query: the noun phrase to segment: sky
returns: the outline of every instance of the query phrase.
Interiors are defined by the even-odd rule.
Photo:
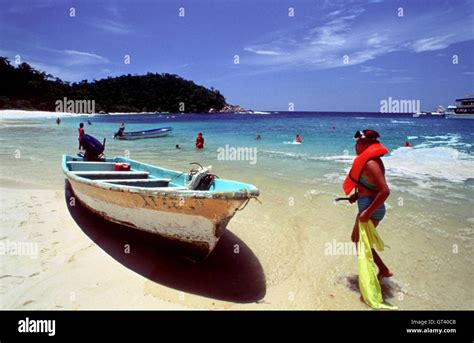
[[[98,79],[126,74],[173,73],[201,85],[218,89],[226,98],[227,102],[255,110],[294,111],[379,111],[383,100],[420,100],[421,110],[433,110],[438,105],[453,105],[456,98],[474,93],[474,0],[319,0],[213,0],[147,0],[125,1],[81,0],[0,0],[0,56],[7,56],[12,63],[24,62],[63,80],[71,82]]]

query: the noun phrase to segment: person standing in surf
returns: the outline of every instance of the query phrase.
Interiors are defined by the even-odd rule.
[[[85,134],[84,125],[85,124],[81,123],[79,124],[78,133],[79,149],[80,150],[82,150],[82,138],[83,138]]]
[[[204,138],[202,133],[198,133],[198,136],[196,137],[195,148],[199,150],[204,148]]]
[[[356,245],[359,240],[359,222],[367,222],[370,218],[376,228],[384,217],[386,209],[384,203],[390,194],[390,191],[385,178],[385,170],[384,165],[380,157],[388,153],[388,149],[383,146],[380,142],[380,136],[375,130],[366,130],[362,131],[357,131],[354,137],[356,140],[355,149],[357,156],[348,175],[344,181],[343,188],[346,194],[350,194],[353,189],[357,190],[349,198],[350,203],[357,201],[358,207],[358,211],[352,233],[351,238]],[[382,260],[376,251],[372,249],[373,258],[375,263],[379,269],[378,278],[392,277],[392,273]]]

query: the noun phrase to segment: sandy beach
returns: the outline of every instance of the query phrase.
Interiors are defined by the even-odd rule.
[[[278,309],[343,309],[366,310],[367,306],[360,301],[357,289],[357,269],[355,256],[332,256],[327,254],[327,243],[333,240],[347,242],[348,232],[340,227],[351,227],[351,221],[342,218],[347,206],[337,206],[338,216],[324,214],[323,205],[333,197],[330,192],[322,191],[304,196],[299,211],[307,211],[309,206],[318,214],[313,225],[307,226],[296,211],[288,215],[281,213],[286,204],[269,205],[270,191],[262,199],[263,204],[251,203],[245,216],[237,215],[229,226],[227,232],[214,252],[204,263],[196,264],[179,258],[146,235],[101,220],[79,206],[68,206],[67,199],[70,194],[67,188],[55,190],[33,188],[29,184],[3,184],[0,191],[2,216],[1,241],[34,242],[38,248],[38,256],[2,256],[1,278],[2,309]],[[382,236],[388,242],[404,240],[405,244],[387,249],[384,255],[396,276],[382,284],[387,301],[404,309],[472,309],[472,291],[467,288],[472,270],[471,248],[469,237],[459,249],[465,253],[451,254],[449,239],[439,246],[424,244],[422,253],[418,255],[419,242],[430,242],[429,233],[419,225],[404,225],[394,229],[385,229]],[[406,223],[411,219],[395,213],[387,222],[393,228],[396,222]]]

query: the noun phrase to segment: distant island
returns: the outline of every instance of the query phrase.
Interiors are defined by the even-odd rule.
[[[6,57],[0,57],[0,109],[13,109],[51,111],[57,110],[57,102],[66,98],[72,100],[93,100],[96,113],[124,112],[160,112],[209,113],[242,112],[247,111],[239,106],[227,104],[225,98],[218,90],[197,85],[193,81],[185,80],[177,75],[165,73],[148,73],[144,75],[126,75],[97,80],[90,82],[86,80],[74,83],[67,82],[44,72],[36,70],[27,63],[23,63],[15,68]]]

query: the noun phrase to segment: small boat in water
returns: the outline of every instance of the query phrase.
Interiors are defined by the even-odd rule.
[[[259,191],[254,185],[218,178],[214,178],[203,187],[196,175],[211,175],[200,171],[196,174],[169,170],[121,157],[90,162],[81,157],[63,155],[62,168],[69,182],[75,197],[87,208],[105,219],[136,229],[152,233],[177,243],[183,248],[183,254],[197,261],[204,259],[212,252],[224,232],[227,225],[237,211],[243,208],[250,199],[258,197]]]
[[[124,132],[122,134],[118,135],[115,137],[116,139],[127,140],[132,140],[149,138],[153,138],[162,137],[168,135],[173,129],[170,127],[162,127],[164,128],[159,128],[147,130],[140,131]]]

